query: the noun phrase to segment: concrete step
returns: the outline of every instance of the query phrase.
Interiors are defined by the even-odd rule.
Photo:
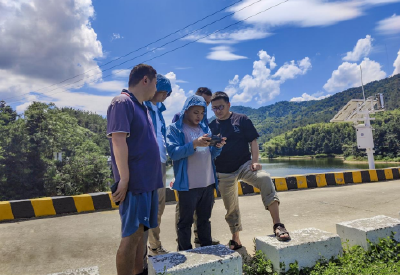
[[[338,233],[343,242],[347,242],[350,248],[352,246],[358,245],[362,247],[367,250],[370,250],[370,245],[367,241],[367,239],[374,243],[378,243],[380,238],[385,238],[391,235],[391,232],[396,232],[395,239],[400,242],[400,220],[385,216],[381,215],[376,217],[354,220],[340,223],[336,224],[337,233]]]
[[[256,249],[265,253],[267,258],[272,261],[274,271],[287,271],[289,268],[290,263],[298,262],[299,268],[310,267],[314,266],[319,259],[324,258],[328,260],[331,258],[342,254],[342,250],[341,241],[338,235],[313,228],[308,228],[291,232],[290,233],[292,240],[285,242],[278,241],[274,235],[258,237],[256,239]],[[280,270],[280,263],[284,263],[285,266],[284,270]]]
[[[186,275],[190,274],[203,275],[221,274],[232,275],[242,275],[242,258],[240,254],[230,249],[224,245],[216,245],[214,246],[200,247],[192,250],[176,252],[158,256],[150,257],[148,261],[149,269],[149,275],[163,274],[174,275]]]

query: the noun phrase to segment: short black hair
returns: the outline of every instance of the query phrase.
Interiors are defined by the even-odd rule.
[[[229,97],[225,92],[219,91],[214,93],[211,99],[211,102],[221,99],[222,99],[227,103],[229,103]]]
[[[128,85],[129,87],[133,87],[139,83],[143,78],[145,76],[147,76],[151,82],[156,76],[157,72],[152,66],[145,64],[138,64],[132,69],[130,73]]]
[[[210,89],[206,87],[199,87],[196,92],[195,95],[202,96],[204,94],[210,96],[212,96],[212,93]]]

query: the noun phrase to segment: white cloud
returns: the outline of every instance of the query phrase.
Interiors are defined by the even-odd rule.
[[[363,81],[364,85],[368,83],[373,81],[382,79],[386,77],[386,73],[381,70],[381,65],[377,62],[369,59],[369,58],[365,58],[360,64],[354,63],[345,62],[340,65],[337,70],[333,71],[331,78],[327,81],[323,88],[330,93],[339,92],[344,90],[348,88],[361,86],[360,67],[361,64],[363,75]]]
[[[22,104],[17,106],[16,108],[16,112],[19,114],[23,113],[34,101],[38,101],[38,100],[37,96],[33,95],[28,95],[27,98],[28,101]]]
[[[125,38],[118,33],[113,33],[111,40],[111,41],[119,39],[122,39]]]
[[[231,80],[229,80],[229,84],[235,85],[239,83],[239,75],[235,75],[235,77]]]
[[[303,93],[301,97],[295,97],[290,100],[292,102],[300,102],[314,100],[321,100],[326,98],[332,95],[319,95],[322,93],[317,93],[312,95],[306,94],[308,93]]]
[[[190,92],[187,95],[184,90],[178,85],[176,83],[177,78],[175,73],[174,72],[170,72],[164,75],[170,80],[173,92],[171,94],[164,102],[165,106],[166,106],[166,110],[163,114],[166,124],[166,126],[170,124],[174,115],[182,110],[185,101]]]
[[[231,80],[229,80],[229,85],[225,88],[225,92],[232,98],[231,102],[246,105],[254,101],[259,104],[262,104],[273,99],[280,94],[280,85],[284,83],[286,80],[295,78],[300,75],[304,75],[312,66],[308,57],[296,62],[294,61],[287,63],[280,67],[275,74],[270,73],[276,68],[275,57],[268,55],[266,51],[261,50],[258,53],[259,60],[253,61],[253,70],[251,75],[245,75],[239,82],[239,76],[237,75]]]
[[[217,47],[213,47],[211,52],[207,55],[207,59],[223,61],[229,61],[243,59],[247,59],[247,57],[234,54],[233,52],[232,54],[232,48],[227,46],[219,46]]]
[[[356,18],[364,14],[365,10],[374,6],[397,2],[400,0],[391,0],[347,1],[306,0],[290,0],[264,13],[257,15],[245,21],[249,24],[259,26],[270,27],[288,25],[294,25],[302,27],[326,26],[335,24],[339,22]],[[242,20],[246,18],[281,2],[283,0],[273,0],[269,1],[263,1],[247,8],[233,15],[236,20]],[[252,0],[246,0],[229,9],[231,11],[237,11],[255,1]]]
[[[393,72],[393,75],[398,74],[400,73],[400,51],[399,49],[398,55],[396,59],[393,64],[394,68],[395,68]]]
[[[29,95],[28,100],[29,101],[17,106],[16,110],[19,112],[23,112],[33,101],[41,101],[47,103],[53,102],[58,107],[71,107],[82,110],[94,112],[101,115],[106,115],[107,109],[111,101],[114,96],[102,96],[80,92],[74,92],[63,90],[45,97],[41,97]]]
[[[187,70],[193,68],[191,67],[175,67],[176,70]]]
[[[212,44],[233,44],[245,41],[265,38],[273,34],[260,29],[249,28],[245,29],[236,30],[231,32],[225,32],[223,33],[219,32],[211,35],[205,38],[201,39],[200,38],[206,36],[203,34],[192,34],[182,39],[185,40],[193,40],[191,41],[198,40],[197,43]]]
[[[188,83],[188,81],[182,80],[177,80],[174,82],[179,83]]]
[[[13,97],[7,101],[20,100],[23,94],[27,94],[32,91],[61,81],[91,69],[89,76],[83,81],[74,85],[74,88],[80,87],[86,82],[93,81],[101,78],[101,72],[95,60],[103,56],[102,45],[97,39],[97,35],[89,22],[95,16],[91,0],[67,0],[63,1],[49,0],[45,4],[40,0],[26,0],[22,1],[2,0],[0,4],[0,31],[1,35],[0,44],[0,99]],[[39,91],[44,93],[56,87]]]
[[[394,15],[390,17],[385,19],[378,22],[378,26],[376,28],[377,31],[383,34],[387,34],[388,35],[393,34],[400,33],[400,16],[397,16],[395,13]]]
[[[358,61],[362,58],[368,56],[371,51],[372,47],[372,43],[373,39],[370,35],[366,35],[366,38],[360,39],[358,41],[356,45],[353,50],[354,51],[347,52],[346,56],[342,58],[345,61]]]
[[[112,70],[112,73],[113,77],[120,78],[128,78],[130,74],[131,70],[129,69],[121,69],[119,70]]]
[[[110,81],[104,81],[93,84],[90,84],[91,87],[98,90],[106,92],[119,92],[123,90],[121,89],[126,89],[128,85],[127,86],[128,81],[124,81],[112,80]]]
[[[286,63],[281,67],[278,70],[274,75],[274,77],[278,77],[282,80],[280,81],[285,81],[288,79],[292,79],[298,76],[299,75],[303,75],[311,68],[311,64],[310,59],[307,57],[302,60],[298,61],[297,60],[297,65],[293,59],[290,63]]]

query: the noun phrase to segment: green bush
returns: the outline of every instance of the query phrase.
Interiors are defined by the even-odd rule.
[[[345,250],[343,256],[331,260],[321,259],[314,267],[299,269],[297,262],[290,264],[289,270],[285,273],[280,274],[293,275],[341,275],[354,275],[359,274],[368,275],[372,274],[377,275],[400,274],[400,243],[394,239],[394,233],[386,238],[380,240],[378,244],[371,244],[371,251],[366,251],[358,246],[353,247]],[[257,251],[255,255],[251,260],[244,264],[244,272],[248,275],[272,275],[279,274],[272,271],[272,264],[261,251]]]
[[[93,114],[70,109],[62,110],[51,104],[35,102],[29,106],[23,115],[19,116],[4,102],[0,102],[0,200],[10,200],[27,199],[46,196],[63,195],[71,195],[89,192],[105,191],[110,181],[111,171],[107,164],[106,154],[109,154],[109,147],[105,128],[106,120],[100,116]],[[62,161],[55,160],[54,153],[62,152]]]

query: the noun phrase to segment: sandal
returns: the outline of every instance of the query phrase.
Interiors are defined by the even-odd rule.
[[[279,241],[287,241],[291,240],[291,238],[288,231],[286,229],[283,223],[278,223],[273,226],[273,228],[274,234]],[[287,234],[287,237],[281,237],[286,234]]]
[[[232,245],[233,246],[235,247],[231,250],[237,250],[243,247],[241,246],[243,245],[239,245],[236,241],[232,240],[230,240],[228,246],[229,244],[229,248],[230,250]]]

